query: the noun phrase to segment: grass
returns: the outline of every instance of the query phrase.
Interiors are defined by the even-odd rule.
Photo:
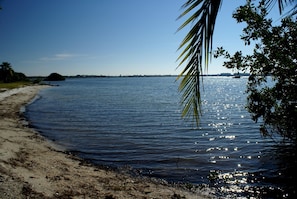
[[[19,81],[21,82],[16,82],[6,83],[0,82],[0,89],[5,89],[3,88],[8,89],[12,89],[21,87],[29,85],[33,84],[32,83],[28,81]]]

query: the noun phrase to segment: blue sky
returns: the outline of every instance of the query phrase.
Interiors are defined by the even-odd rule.
[[[36,75],[48,75],[54,71],[66,75],[133,75],[178,74],[182,68],[175,69],[179,63],[175,61],[180,53],[177,49],[187,31],[175,32],[185,19],[176,20],[183,10],[179,9],[185,1],[171,0],[92,0],[85,1],[81,0],[49,0],[45,1],[35,0],[0,0],[1,9],[0,14],[0,62],[6,61],[10,63],[15,71],[22,72],[29,76]],[[232,17],[232,12],[240,5],[244,4],[245,0],[228,1],[223,3],[220,11],[215,29],[213,48],[223,46],[232,52],[238,49],[248,53],[251,49],[244,46],[240,36],[243,25],[237,24]],[[212,59],[207,74],[216,74],[224,72],[233,72],[222,67],[223,59]]]

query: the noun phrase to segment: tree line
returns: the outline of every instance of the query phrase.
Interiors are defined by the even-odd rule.
[[[0,82],[7,83],[21,81],[29,81],[29,80],[26,75],[20,72],[15,72],[12,68],[11,64],[7,62],[3,62],[0,66]]]

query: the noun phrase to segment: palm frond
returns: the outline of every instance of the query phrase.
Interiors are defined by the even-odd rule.
[[[223,0],[187,0],[182,7],[184,10],[178,18],[178,20],[192,13],[184,23],[176,30],[179,31],[190,25],[192,26],[187,35],[185,36],[178,49],[182,51],[177,60],[179,61],[178,68],[188,61],[186,65],[176,80],[182,79],[178,90],[183,93],[181,99],[181,103],[183,107],[182,116],[185,117],[193,116],[197,124],[199,123],[201,112],[201,106],[200,83],[202,81],[203,65],[205,70],[207,70],[210,59],[210,53],[212,50],[212,39],[217,15]],[[297,0],[262,0],[262,3],[271,8],[277,3],[281,14],[286,6],[295,4],[292,10],[287,13],[287,15],[292,15],[297,14]]]
[[[291,17],[297,14],[297,0],[293,1],[295,2],[295,4],[292,9],[291,9],[283,15],[286,16]]]
[[[266,7],[270,9],[274,6],[275,6],[276,2],[278,4],[279,12],[281,15],[283,11],[286,6],[295,4],[293,8],[294,9],[292,9],[288,12],[285,14],[285,16],[292,15],[296,14],[297,10],[297,1],[295,0],[266,0],[265,3]]]
[[[203,68],[203,64],[205,70],[207,70],[210,57],[209,53],[212,49],[212,40],[217,14],[221,5],[222,0],[189,0],[181,7],[186,10],[178,17],[178,19],[182,18],[191,13],[190,17],[176,30],[179,31],[190,25],[193,25],[186,36],[185,36],[178,49],[179,50],[183,49],[177,60],[180,61],[178,67],[184,64],[188,59],[187,63],[177,79],[183,78],[182,79],[179,86],[179,91],[183,93],[181,99],[181,103],[183,107],[182,116],[187,117],[193,116],[197,124],[199,124],[201,113],[201,102],[200,85],[202,80]]]

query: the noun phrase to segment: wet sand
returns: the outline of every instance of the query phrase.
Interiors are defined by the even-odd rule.
[[[0,92],[0,199],[6,199],[11,198],[15,199],[22,198],[106,198],[158,198],[162,199],[171,198],[212,198],[207,189],[203,190],[193,186],[189,186],[173,185],[161,180],[153,179],[142,177],[132,177],[123,172],[107,169],[89,164],[55,146],[33,129],[26,126],[19,110],[28,103],[37,95],[40,90],[48,86],[31,86],[10,90]],[[185,187],[191,187],[191,190]]]

